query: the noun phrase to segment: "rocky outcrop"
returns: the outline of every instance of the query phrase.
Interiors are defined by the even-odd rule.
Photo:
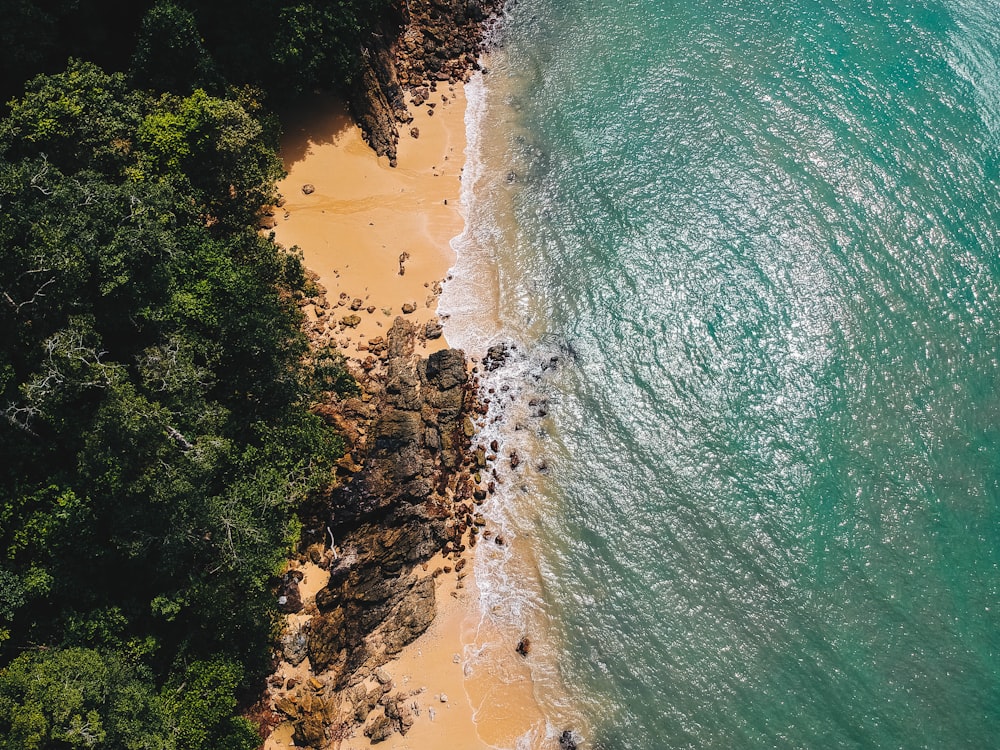
[[[297,746],[318,748],[325,747],[336,732],[339,702],[330,685],[312,677],[307,683],[297,687],[296,691],[276,700],[276,709],[290,720],[293,726],[293,738]]]
[[[484,46],[486,20],[496,15],[502,6],[500,0],[410,0],[405,3],[398,3],[362,51],[360,73],[356,76],[350,97],[352,114],[362,129],[365,139],[378,155],[388,157],[391,166],[395,166],[399,124],[411,122],[404,92],[411,91],[413,104],[418,107],[439,84],[467,81],[471,70],[478,68],[478,57]]]
[[[455,516],[462,512],[461,504],[472,496],[467,420],[474,403],[464,353],[447,348],[424,358],[415,353],[418,329],[406,319],[397,317],[387,336],[379,367],[371,371],[365,382],[366,400],[355,398],[328,407],[322,412],[333,424],[352,423],[354,430],[345,432],[350,442],[351,466],[342,465],[340,483],[326,497],[314,526],[328,529],[337,541],[338,557],[332,562],[329,583],[316,595],[317,614],[312,620],[308,636],[308,653],[313,671],[341,689],[368,675],[427,629],[436,611],[434,579],[417,567],[442,549],[457,551],[461,545]]]
[[[328,403],[318,412],[341,431],[348,443],[350,459],[339,462],[337,483],[305,519],[316,538],[275,586],[285,612],[293,612],[279,641],[280,657],[291,666],[306,664],[308,678],[273,678],[273,710],[293,722],[296,746],[326,748],[335,740],[363,732],[373,743],[409,730],[414,721],[415,692],[395,691],[391,679],[380,667],[428,629],[436,613],[436,577],[440,570],[427,574],[425,562],[440,551],[453,558],[456,572],[463,568],[464,533],[471,534],[475,460],[470,450],[472,415],[478,408],[464,353],[449,348],[421,358],[415,351],[421,332],[405,318],[397,317],[379,353],[377,366],[356,369],[364,394]],[[329,580],[313,597],[303,597],[300,587],[303,576],[296,566],[307,561],[329,570]]]
[[[367,143],[380,156],[389,156],[390,166],[396,166],[396,147],[399,139],[397,123],[411,121],[403,91],[398,79],[392,37],[380,33],[363,53],[361,70],[356,79],[350,99],[352,114],[361,128]]]

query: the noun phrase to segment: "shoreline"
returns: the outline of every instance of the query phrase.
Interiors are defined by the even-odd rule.
[[[275,239],[286,247],[299,246],[306,269],[317,274],[329,306],[304,304],[306,323],[314,340],[332,342],[364,370],[372,369],[379,344],[397,314],[416,324],[422,356],[447,347],[437,314],[438,295],[456,258],[450,242],[463,231],[464,218],[460,209],[461,180],[466,156],[466,98],[462,83],[444,85],[430,95],[434,106],[413,107],[413,122],[402,128],[396,168],[370,150],[342,104],[327,102],[303,113],[283,139],[282,153],[288,175],[278,186],[285,199],[276,212]],[[437,612],[426,631],[381,668],[391,684],[412,699],[413,722],[405,734],[393,734],[376,744],[389,749],[430,750],[444,743],[458,750],[483,750],[512,747],[527,736],[533,748],[546,736],[546,721],[535,698],[528,664],[511,643],[507,649],[495,641],[500,634],[488,631],[474,574],[477,564],[446,560],[439,555],[420,567],[435,578]],[[284,720],[267,739],[264,750],[291,748],[291,724]],[[359,732],[331,742],[330,747],[359,750],[375,744]],[[308,659],[298,669],[281,671],[280,683],[307,681],[311,675]],[[308,611],[315,611],[314,590],[302,598]]]

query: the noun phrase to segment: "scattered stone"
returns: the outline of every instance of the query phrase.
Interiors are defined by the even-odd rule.
[[[351,314],[343,317],[340,322],[344,326],[352,328],[356,327],[360,324],[361,320],[360,316],[355,314]]]
[[[443,326],[438,320],[428,320],[425,326],[424,334],[427,339],[432,340],[440,338],[443,332]]]
[[[363,305],[363,300],[359,298],[356,298],[351,301],[350,308],[352,311],[356,311],[360,310]]]
[[[411,137],[415,139],[419,138],[420,133],[418,127],[415,126],[411,128],[409,132]]]
[[[315,185],[307,183],[302,186],[302,192],[307,195],[309,195],[315,192]]]
[[[390,718],[383,713],[376,716],[366,727],[364,731],[365,736],[369,737],[373,744],[381,742],[387,739],[395,732],[395,728]]]
[[[531,642],[528,636],[523,636],[516,646],[516,652],[522,656],[525,657],[529,655],[531,648]]]
[[[404,314],[412,314],[417,309],[415,303],[411,302],[407,302],[402,305],[401,309]]]
[[[440,696],[440,702],[445,703],[449,702],[448,701],[448,697],[445,693],[441,693]]]
[[[559,741],[559,746],[560,750],[578,750],[578,742],[574,733],[570,730],[566,730],[562,732]]]

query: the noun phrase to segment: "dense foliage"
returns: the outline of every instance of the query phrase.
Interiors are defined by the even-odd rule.
[[[104,69],[128,73],[135,87],[187,95],[197,87],[218,95],[227,84],[251,84],[278,101],[318,88],[336,88],[348,83],[355,72],[365,41],[397,4],[384,0],[219,0],[209,3],[190,0],[8,0],[2,3],[4,24],[0,24],[0,95],[5,99],[18,93],[26,80],[38,73],[53,74],[63,69],[69,56],[95,62]]]
[[[137,45],[115,40],[100,55],[129,62],[113,74],[92,63],[71,58],[64,70],[31,78],[0,122],[0,521],[0,748],[255,748],[260,737],[238,713],[238,701],[265,671],[274,621],[272,578],[298,535],[295,506],[325,481],[342,450],[341,438],[308,409],[320,390],[353,388],[336,353],[324,352],[309,368],[296,300],[308,286],[300,259],[257,231],[258,209],[271,200],[282,167],[275,153],[277,124],[260,109],[260,92],[241,82],[281,72],[282,65],[327,66],[307,81],[348,74],[343,40],[361,32],[355,6],[343,3],[155,4],[139,13],[130,3],[22,1],[12,7],[3,70],[11,76],[31,65],[44,68],[67,49],[85,54],[110,41],[88,12],[116,13],[135,22]],[[252,44],[269,36],[268,58],[251,66]],[[65,25],[80,21],[79,37],[67,43]],[[233,68],[246,65],[239,87],[228,84]],[[239,34],[221,34],[225,16]]]

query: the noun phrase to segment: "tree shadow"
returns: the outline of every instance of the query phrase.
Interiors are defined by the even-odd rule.
[[[280,155],[286,172],[291,170],[292,166],[304,160],[313,146],[335,145],[354,124],[347,103],[340,98],[330,93],[317,93],[298,98],[295,103],[284,108],[279,114],[283,130],[280,145]]]

